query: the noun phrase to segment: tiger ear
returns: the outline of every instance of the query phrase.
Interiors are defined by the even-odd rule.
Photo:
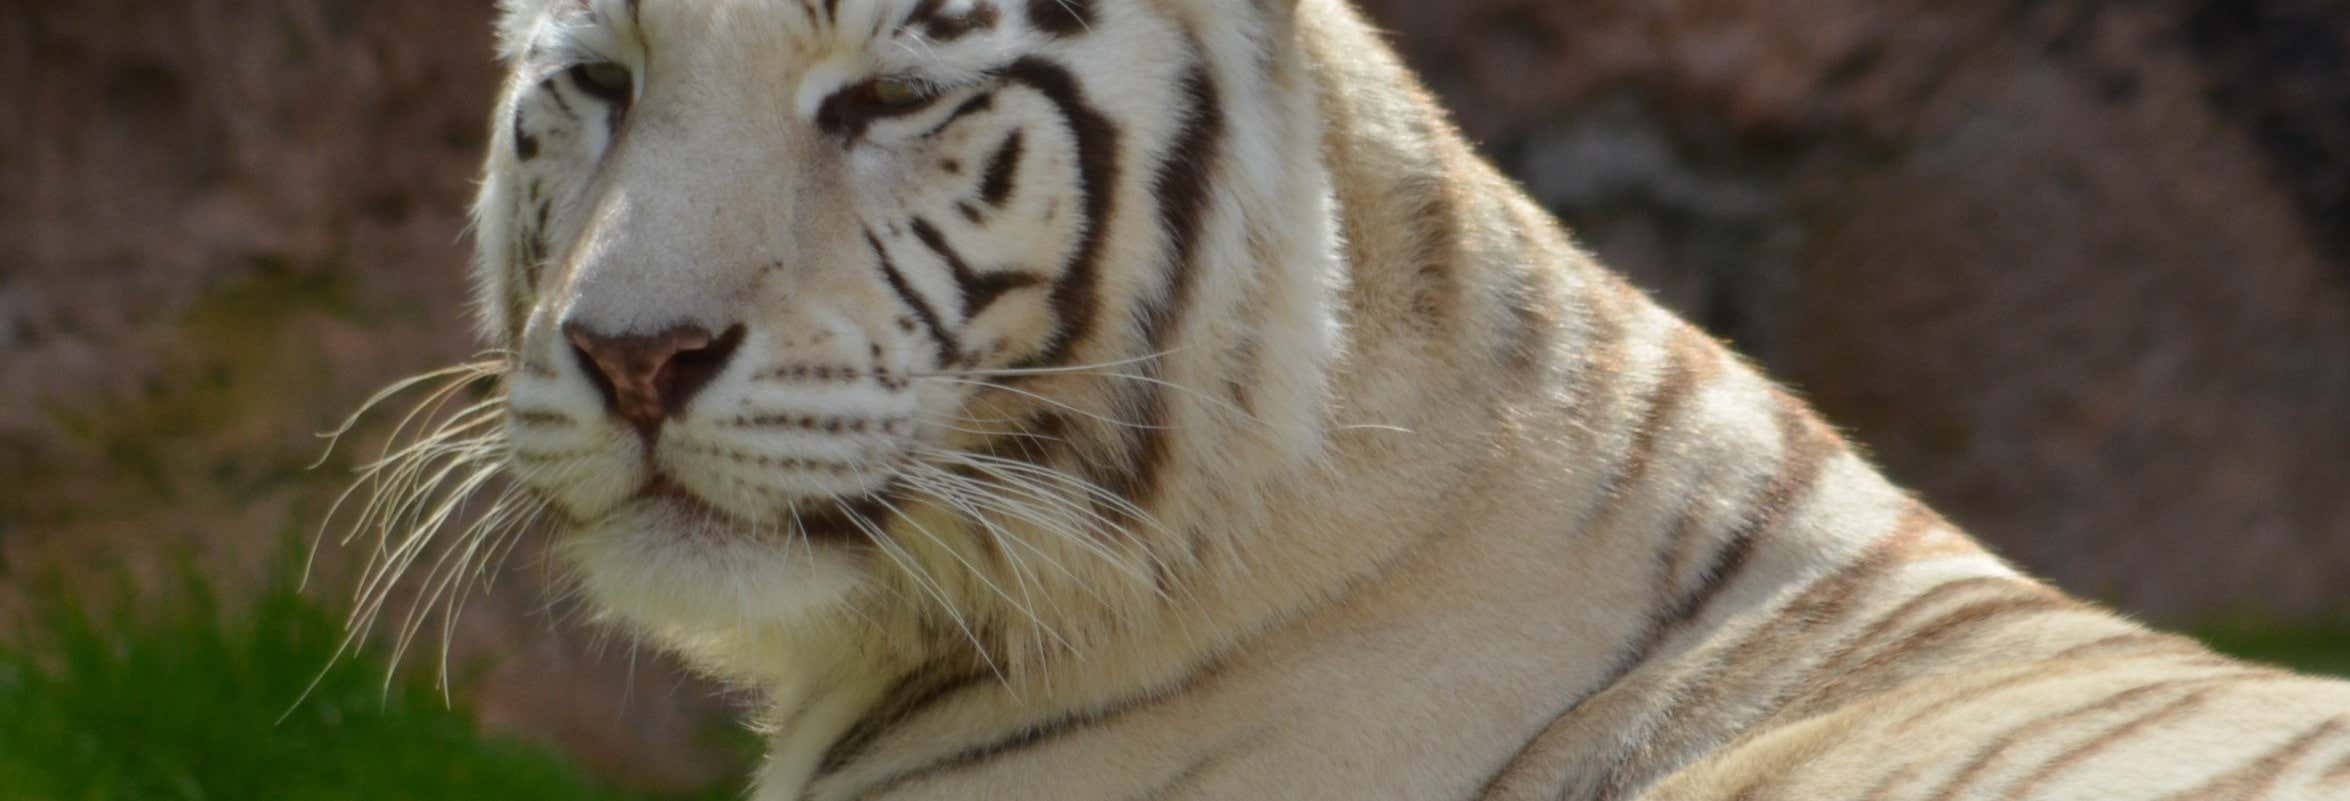
[[[522,60],[531,38],[531,32],[538,22],[546,7],[546,0],[499,0],[497,4],[498,14],[498,50],[500,57],[510,63]]]

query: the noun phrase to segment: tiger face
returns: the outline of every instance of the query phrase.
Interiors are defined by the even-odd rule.
[[[1210,50],[1254,47],[1237,37],[1217,42],[1208,10],[1144,0],[512,0],[503,45],[511,68],[477,212],[479,313],[486,335],[512,352],[505,393],[511,474],[564,520],[564,545],[592,596],[634,623],[667,630],[784,623],[857,598],[909,597],[945,607],[967,632],[999,606],[1005,618],[1036,621],[1053,584],[1131,584],[1167,566],[1155,498],[1186,446],[1173,431],[1191,403],[1261,419],[1281,396],[1310,397],[1313,370],[1233,357],[1272,335],[1311,355],[1331,325],[1301,281],[1240,270],[1249,260],[1204,254],[1271,253],[1317,239],[1310,222],[1291,234],[1250,233],[1247,207],[1297,204],[1266,182],[1217,182],[1260,137],[1313,141],[1309,131],[1236,133],[1230,121],[1280,98],[1232,96]],[[1185,314],[1248,301],[1259,311],[1245,326],[1186,327]],[[1179,436],[1217,439],[1207,412]]]

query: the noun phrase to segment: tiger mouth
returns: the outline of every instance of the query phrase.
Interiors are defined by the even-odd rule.
[[[631,497],[631,503],[662,508],[680,519],[698,521],[693,530],[714,530],[786,539],[803,534],[811,541],[854,543],[867,541],[884,523],[889,506],[887,499],[899,495],[895,482],[877,493],[856,498],[842,498],[824,502],[817,507],[791,509],[782,517],[790,522],[781,525],[760,523],[728,510],[664,475],[657,474]]]

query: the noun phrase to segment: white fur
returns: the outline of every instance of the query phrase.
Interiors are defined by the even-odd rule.
[[[1635,432],[1673,367],[1684,324],[1623,290],[1467,148],[1376,38],[1339,0],[1095,0],[1090,32],[1058,39],[1024,24],[1026,3],[995,0],[1002,24],[948,43],[898,25],[916,0],[842,0],[829,20],[816,0],[506,0],[499,41],[513,74],[497,112],[481,196],[476,300],[485,336],[514,353],[506,394],[519,478],[568,518],[563,549],[608,617],[766,695],[773,731],[756,798],[1387,798],[1536,797],[1634,765],[1641,785],[1725,798],[1744,765],[1779,765],[1768,748],[1731,760],[1674,705],[1806,590],[1869,558],[1917,507],[1840,445],[1710,602],[1659,632],[1643,663],[1615,665],[1674,596],[1704,587],[1796,450],[1776,388],[1706,343],[1721,364],[1650,438]],[[942,232],[970,268],[1057,272],[1080,249],[1078,141],[1049,98],[997,72],[1026,56],[1069,66],[1088,104],[1117,126],[1119,165],[1095,288],[1101,314],[1064,362],[987,387],[1063,325],[1045,291],[1021,290],[965,320],[951,266],[912,231],[917,217]],[[562,328],[647,335],[681,323],[748,330],[740,351],[650,447],[607,413]],[[1197,280],[1166,352],[1151,352],[1138,313],[1175,292],[1155,170],[1186,124],[1177,83],[1196,57],[1210,73],[1222,112],[1214,176],[1190,263]],[[1854,604],[1880,613],[1952,579],[2023,580],[1938,524]],[[904,676],[945,664],[989,679],[883,733],[858,759],[827,773],[820,760]],[[948,92],[941,104],[846,136],[818,126],[829,98],[878,76],[912,77]],[[1044,466],[974,480],[936,469],[1048,413],[1067,419]],[[2128,625],[2085,612],[1953,661],[1952,672],[2004,670],[2003,654],[2045,654]],[[795,537],[794,521],[895,481],[930,495],[898,499],[851,542]],[[1025,136],[1018,192],[975,224],[958,204],[1011,130]],[[1789,644],[1695,719],[1731,720],[1801,678]],[[1092,486],[1138,458],[1138,421],[1164,432],[1164,462],[1136,509]],[[593,60],[630,69],[636,93],[620,119],[563,84],[565,69]],[[979,366],[956,378],[881,265],[868,238]],[[1074,718],[1084,730],[913,779],[903,772]],[[634,496],[656,469],[725,514]],[[997,90],[990,110],[927,138],[967,96]],[[799,417],[863,421],[858,429],[747,423]],[[1654,450],[1637,481],[1610,483],[1643,446]],[[848,368],[851,380],[806,379],[809,368]],[[1686,552],[1659,566],[1660,541]]]

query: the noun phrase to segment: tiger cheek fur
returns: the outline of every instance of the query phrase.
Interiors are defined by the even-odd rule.
[[[1542,210],[1480,159],[1343,0],[503,0],[500,53],[510,67],[477,206],[476,310],[498,357],[504,472],[554,513],[560,552],[604,616],[762,694],[771,749],[758,778],[758,801],[921,798],[1672,799],[2061,797],[2119,774],[2231,796],[2350,783],[2350,691],[2233,663],[2068,599],[2023,577],[1885,480],[1796,399],[1590,261]],[[1938,726],[1934,747],[1901,748],[1903,726]],[[2197,748],[2217,756],[2147,766],[2147,755]]]

